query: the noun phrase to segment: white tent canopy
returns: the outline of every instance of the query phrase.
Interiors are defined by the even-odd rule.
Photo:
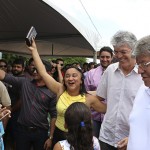
[[[89,57],[93,57],[96,51],[99,50],[100,44],[101,39],[98,33],[92,29],[92,25],[90,25],[89,19],[83,9],[80,10],[83,18],[79,20],[71,14],[76,13],[73,9],[71,13],[64,10],[65,9],[60,7],[62,6],[57,4],[52,1],[45,0],[45,2],[38,0],[14,0],[12,1],[6,0],[1,2],[0,9],[0,51],[4,51],[17,53],[22,54],[30,54],[24,42],[25,37],[29,28],[33,25],[36,29],[38,33],[36,41],[37,41],[38,48],[40,55],[45,56],[76,56]],[[72,2],[75,5],[76,0],[66,4],[69,8]],[[77,2],[75,7],[80,8]],[[87,24],[87,25],[83,24],[82,21]]]
[[[62,0],[42,0],[44,1],[56,10],[70,22],[81,34],[85,37],[87,41],[91,44],[95,51],[98,51],[100,47],[101,38],[98,32],[95,28],[90,17],[82,5],[82,4],[80,0],[72,0],[74,1],[67,0],[63,0],[63,3],[67,4],[65,5],[61,5]]]

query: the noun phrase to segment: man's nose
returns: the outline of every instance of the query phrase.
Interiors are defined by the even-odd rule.
[[[117,58],[121,58],[122,57],[122,53],[118,52],[119,53],[115,54],[116,59]]]
[[[107,61],[107,58],[105,57],[104,56],[103,61]]]

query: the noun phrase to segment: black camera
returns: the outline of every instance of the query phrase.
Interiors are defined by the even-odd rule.
[[[34,38],[35,40],[37,33],[34,27],[32,26],[29,31],[25,39],[27,45],[30,46],[32,45],[32,38]]]

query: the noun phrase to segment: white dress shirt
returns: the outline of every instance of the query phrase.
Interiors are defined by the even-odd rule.
[[[149,88],[144,85],[142,85],[137,94],[134,103],[133,108],[132,110],[129,118],[130,130],[128,142],[127,150],[149,150],[150,148],[150,88]]]
[[[129,115],[132,109],[134,99],[137,92],[139,88],[143,82],[141,76],[138,74],[136,66],[128,75],[124,75],[122,71],[119,68],[119,63],[115,63],[108,66],[103,75],[101,80],[101,84],[99,84],[97,91],[97,95],[105,99],[107,99],[107,110],[101,127],[99,139],[104,142],[115,147],[118,142],[124,138],[129,136],[129,126],[128,121]]]

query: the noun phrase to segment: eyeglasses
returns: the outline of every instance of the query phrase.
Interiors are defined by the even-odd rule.
[[[35,67],[31,69],[31,72],[34,73],[36,71],[38,73],[37,67],[36,69]]]
[[[146,62],[148,63],[144,63],[136,64],[138,68],[141,67],[139,68],[146,69],[150,64],[150,62]]]
[[[6,68],[8,66],[6,65],[0,65],[0,68]]]

